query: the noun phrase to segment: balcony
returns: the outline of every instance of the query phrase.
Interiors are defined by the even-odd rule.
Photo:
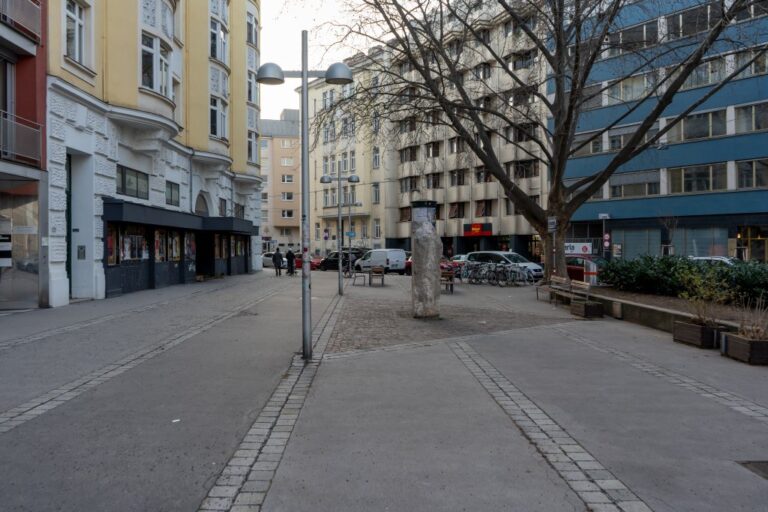
[[[0,0],[0,21],[37,42],[40,40],[41,32],[41,8],[37,3],[31,0]]]
[[[0,110],[0,159],[13,161],[21,164],[40,167],[42,140],[42,134],[41,125],[6,112]]]

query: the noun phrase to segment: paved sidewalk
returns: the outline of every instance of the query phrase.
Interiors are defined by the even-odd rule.
[[[536,300],[532,289],[460,285],[454,295],[442,295],[443,319],[425,322],[407,317],[409,278],[389,277],[385,288],[348,287],[324,333],[316,355],[323,358],[287,379],[248,435],[250,448],[243,472],[234,469],[213,488],[226,497],[204,503],[202,510],[263,511],[358,511],[362,510],[477,511],[719,512],[768,510],[768,481],[739,463],[768,460],[768,371],[721,358],[718,354],[672,343],[669,335],[615,320],[577,321],[565,311]]]

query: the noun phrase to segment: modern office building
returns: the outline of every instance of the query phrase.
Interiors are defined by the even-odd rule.
[[[621,168],[599,194],[576,211],[569,234],[570,241],[593,242],[593,252],[600,253],[603,235],[608,241],[608,248],[614,257],[632,258],[644,254],[672,254],[690,256],[718,255],[765,261],[768,255],[768,147],[765,143],[768,124],[768,57],[764,53],[735,79],[709,98],[662,138],[658,147],[648,150]],[[756,48],[768,42],[768,12],[758,2],[749,5],[737,22],[727,28],[723,40],[735,40],[739,44],[719,44],[708,54],[704,63],[693,73],[659,122],[659,128],[705,94],[733,70],[753,57]],[[680,4],[657,4],[650,10],[636,6],[627,8],[622,34],[646,32],[648,51],[672,41],[686,43],[717,20],[718,14],[714,5],[688,2],[689,8],[681,8]],[[649,102],[629,115],[620,125],[608,131],[569,162],[566,176],[575,178],[593,173],[604,165],[612,153],[621,148],[626,135],[632,132],[651,106]],[[622,102],[622,95],[606,93],[581,119],[578,137],[586,137],[605,127],[632,103],[632,93]],[[622,59],[632,57],[613,52],[605,54],[594,70],[604,86],[616,79],[615,71],[622,68]],[[664,68],[652,66],[630,79],[645,82],[649,76],[666,72]]]
[[[48,178],[45,162],[46,71],[47,29],[45,23],[48,0],[16,0],[0,2],[0,309],[16,309],[33,307],[46,301],[40,270],[45,263],[45,253],[41,253],[41,245],[47,245],[44,235],[45,219],[41,214],[46,204],[44,192]]]
[[[107,0],[60,0],[49,5],[47,166],[49,173],[46,243],[45,251],[49,306],[66,305],[71,299],[100,298],[214,276],[248,272],[260,267],[260,190],[258,133],[259,99],[255,76],[259,63],[259,3],[254,0],[214,0],[199,2],[176,0],[144,0],[140,2]]]
[[[279,247],[284,254],[288,249],[296,251],[301,249],[300,227],[301,197],[301,155],[299,110],[283,110],[279,120],[261,119],[260,124],[260,138],[263,181],[261,211],[261,230],[264,252],[273,251]]]

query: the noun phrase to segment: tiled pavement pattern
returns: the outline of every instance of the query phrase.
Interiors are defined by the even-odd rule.
[[[314,352],[312,361],[305,364],[300,355],[294,356],[289,369],[283,377],[267,403],[202,503],[199,511],[258,512],[266,496],[307,395],[329,341],[331,332],[338,319],[340,306],[344,300],[338,296],[327,308],[313,334]]]
[[[530,399],[508,380],[495,368],[463,341],[449,345],[456,355],[526,437],[584,502],[589,510],[596,512],[651,512],[650,508],[609,471]]]
[[[768,407],[761,405],[729,392],[724,391],[682,374],[661,367],[643,359],[620,350],[603,346],[585,337],[563,328],[555,327],[552,328],[567,338],[591,348],[597,351],[611,355],[617,359],[641,371],[693,392],[704,398],[717,402],[735,411],[762,422],[768,425]]]
[[[260,297],[250,300],[231,311],[196,324],[179,334],[164,340],[157,346],[136,352],[73,381],[11,409],[0,413],[0,435],[57,407],[95,387],[117,376],[207,330],[235,316],[274,295],[280,289],[273,286],[264,291]],[[149,308],[145,306],[142,310]]]
[[[409,302],[402,300],[388,300],[355,298],[353,307],[342,312],[338,328],[333,331],[328,349],[329,353],[396,345],[415,340],[432,340],[488,333],[520,328],[551,324],[563,320],[559,318],[512,311],[502,311],[486,308],[474,308],[441,304],[442,318],[428,321],[414,319]]]

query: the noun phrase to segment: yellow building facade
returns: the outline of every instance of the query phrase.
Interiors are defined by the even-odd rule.
[[[257,0],[63,0],[50,3],[48,21],[48,167],[50,174],[47,197],[46,274],[50,306],[59,306],[75,298],[101,298],[141,289],[188,282],[207,276],[242,273],[260,269],[260,243],[259,234],[261,185],[258,136],[259,93],[255,78],[259,63],[260,6]]]

